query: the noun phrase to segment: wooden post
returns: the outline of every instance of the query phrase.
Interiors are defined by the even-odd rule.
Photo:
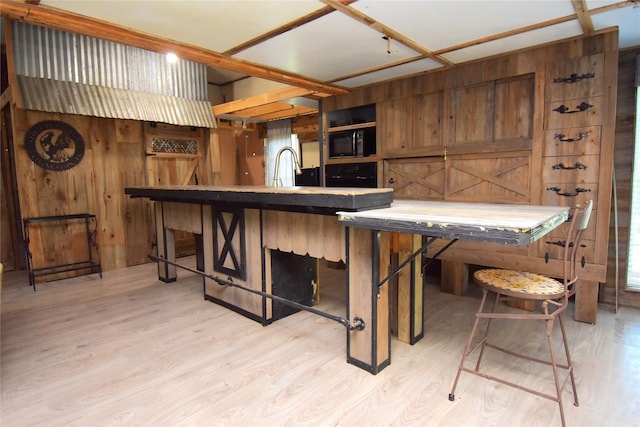
[[[441,290],[455,295],[462,296],[468,291],[468,264],[456,261],[443,261],[441,263]]]
[[[596,323],[598,298],[598,292],[599,286],[598,282],[579,280],[576,285],[577,287],[575,297],[575,309],[574,320],[594,324]]]
[[[374,374],[376,374],[390,363],[389,291],[389,282],[378,289],[379,280],[387,276],[390,254],[390,234],[357,228],[348,228],[348,318],[352,325],[357,316],[365,322],[365,330],[354,330],[348,332],[347,348],[347,361]]]
[[[402,342],[413,344],[419,340],[423,335],[423,283],[421,271],[421,258],[419,255],[410,265],[405,267],[398,275],[397,285],[398,289],[397,300],[397,332],[398,340]],[[420,235],[402,234],[398,234],[398,265],[406,261],[411,254],[421,248],[422,240]]]

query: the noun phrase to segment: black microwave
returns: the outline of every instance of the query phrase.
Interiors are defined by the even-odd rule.
[[[366,128],[368,129],[350,130],[332,132],[328,134],[328,154],[329,158],[355,157],[366,157],[370,155],[376,154],[376,133],[375,128]]]

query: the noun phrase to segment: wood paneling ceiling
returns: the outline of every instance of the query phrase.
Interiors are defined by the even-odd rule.
[[[158,52],[174,52],[180,57],[210,66],[209,82],[222,88],[234,100],[213,106],[216,116],[253,121],[263,121],[317,112],[317,99],[365,85],[450,67],[458,64],[558,40],[589,34],[614,26],[620,29],[620,49],[640,45],[640,0],[523,0],[519,1],[357,0],[279,0],[245,1],[205,0],[200,1],[158,0],[83,1],[55,0],[3,1],[0,10],[3,17],[89,35]],[[239,87],[260,88],[259,93],[246,94],[252,90]]]

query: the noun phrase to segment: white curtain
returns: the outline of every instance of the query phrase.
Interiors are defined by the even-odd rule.
[[[275,172],[276,155],[283,146],[291,147],[295,152],[299,160],[299,150],[297,140],[297,135],[291,133],[291,123],[288,118],[283,120],[271,121],[267,123],[267,141],[265,153],[266,158],[265,177],[265,182],[267,186],[273,185],[273,180]],[[281,186],[294,186],[295,182],[294,173],[295,169],[291,153],[285,151],[281,156],[279,168],[279,181]]]

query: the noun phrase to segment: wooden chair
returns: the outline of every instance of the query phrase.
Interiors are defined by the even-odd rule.
[[[567,307],[569,299],[575,292],[575,285],[577,280],[576,267],[576,255],[582,233],[587,226],[592,209],[592,201],[588,201],[583,207],[578,206],[573,209],[568,232],[564,242],[563,275],[562,282],[542,275],[503,269],[484,269],[474,272],[474,280],[483,290],[482,300],[469,338],[459,365],[458,371],[449,398],[450,402],[455,400],[455,392],[461,373],[466,372],[529,392],[559,403],[561,420],[564,427],[565,423],[561,394],[565,384],[569,378],[573,389],[574,405],[579,405],[571,360],[564,327],[561,316]],[[555,395],[544,393],[480,371],[480,363],[487,347],[498,350],[509,355],[552,366],[555,385]],[[488,336],[492,321],[497,319],[520,320],[537,320],[546,322],[546,333],[550,356],[550,360],[536,358],[493,344]],[[559,324],[566,358],[566,364],[557,364],[552,335],[556,318]],[[500,301],[535,302],[538,309],[529,312],[510,310],[499,312]],[[486,329],[482,338],[476,345],[472,344],[481,319],[487,319]],[[496,297],[490,312],[485,312],[484,308],[489,291],[495,293]],[[474,369],[466,366],[468,359],[479,349]],[[559,377],[559,369],[567,369],[567,376],[561,381]]]

